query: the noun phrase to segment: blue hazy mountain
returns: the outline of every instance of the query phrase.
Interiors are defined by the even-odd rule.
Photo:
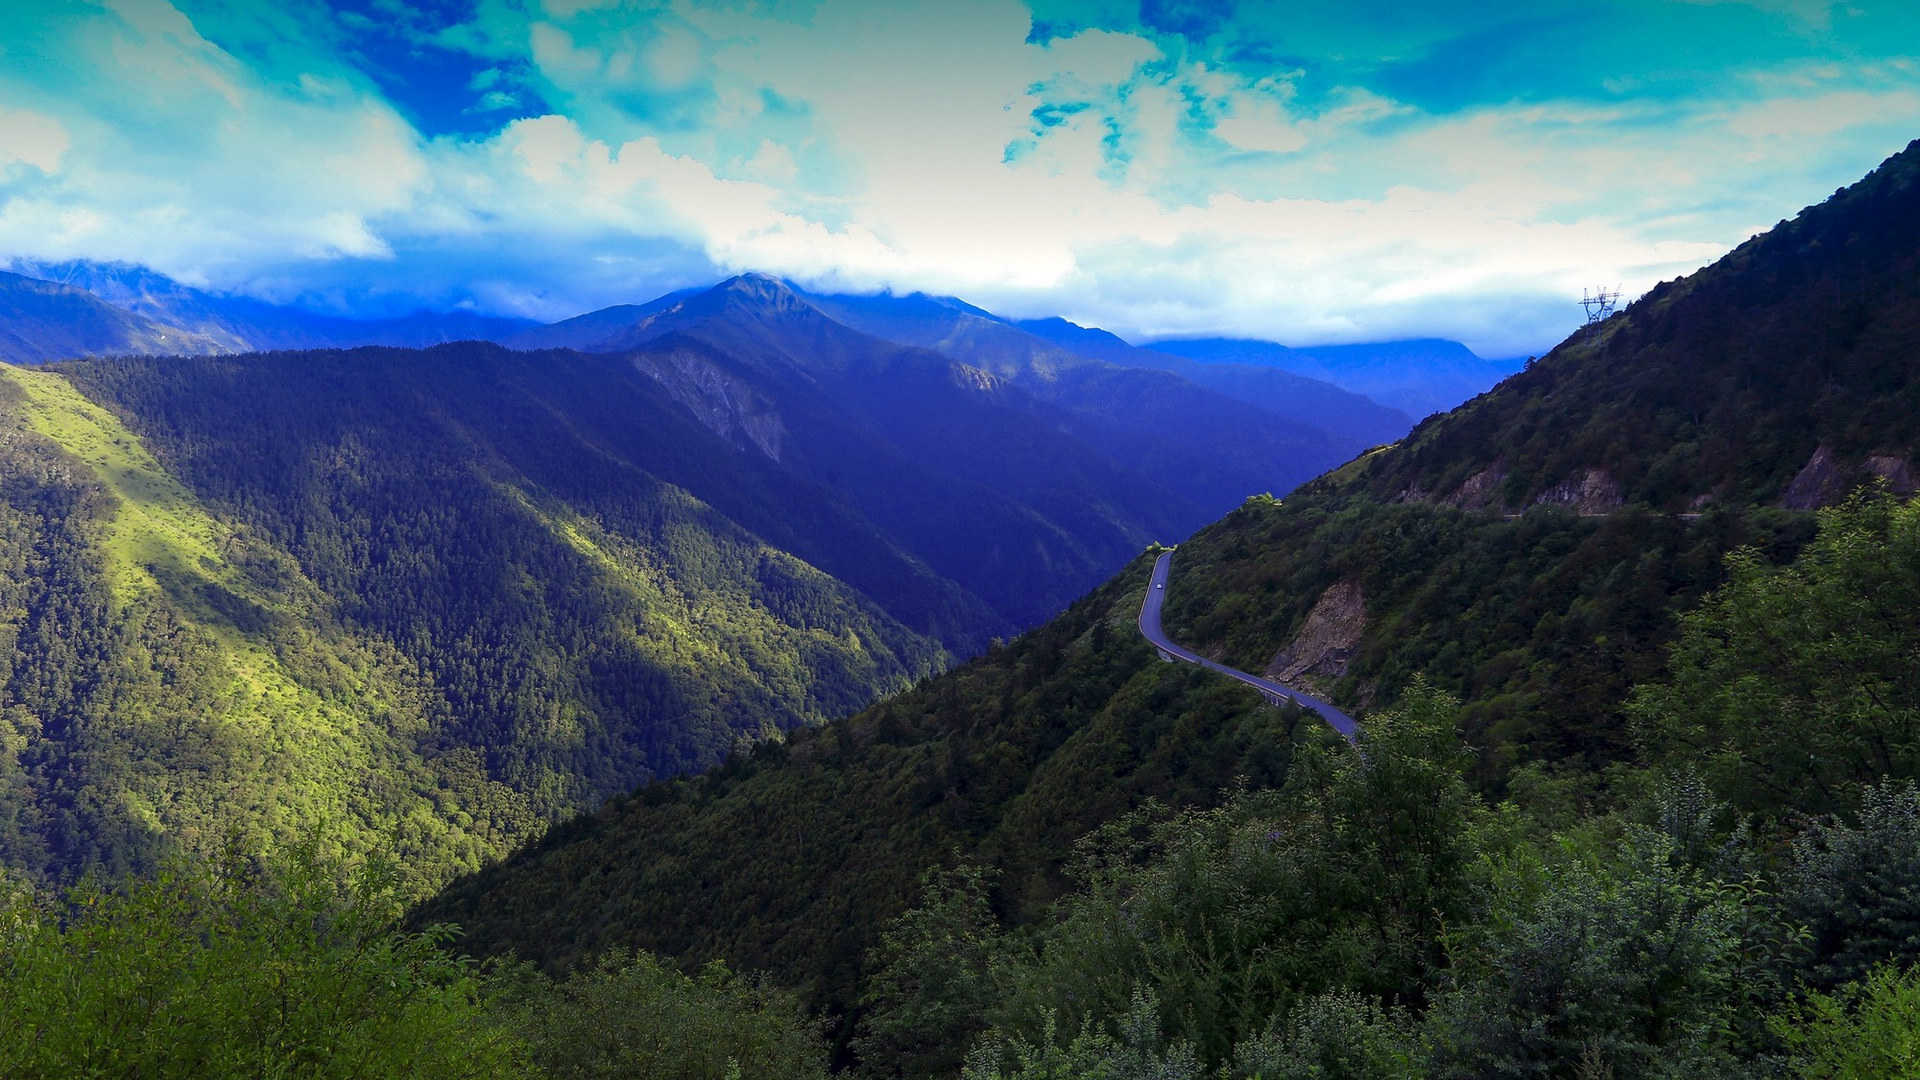
[[[675,293],[646,304],[607,309],[511,337],[513,347],[568,346],[601,353],[628,350],[698,326],[697,336],[719,351],[770,370],[793,370],[857,403],[875,387],[915,376],[991,389],[1003,408],[1038,422],[1053,438],[1065,435],[1133,478],[1127,492],[1108,491],[1102,501],[1128,500],[1151,489],[1177,535],[1259,491],[1284,492],[1366,447],[1401,435],[1411,423],[1405,416],[1325,384],[1313,384],[1314,395],[1338,398],[1346,410],[1310,407],[1324,402],[1276,391],[1260,404],[1208,388],[1170,371],[1114,364],[1058,345],[960,300],[923,295],[844,296],[808,293],[773,277],[749,273],[708,291]],[[975,454],[967,442],[925,443],[928,461]],[[1044,443],[1009,430],[993,437],[1000,453],[1024,440],[1036,449]],[[898,433],[901,439],[942,426],[937,412]],[[1070,454],[1051,465],[1036,458],[1036,475],[1072,467]],[[910,409],[875,417],[883,422],[920,414]],[[1271,382],[1303,382],[1274,372]]]
[[[81,288],[17,274],[0,272],[0,359],[18,363],[37,363],[73,356],[106,353],[203,353],[225,351],[225,342],[122,309]]]
[[[1223,338],[1162,339],[1148,343],[1147,348],[1212,364],[1271,367],[1332,383],[1419,417],[1445,411],[1486,390],[1524,366],[1523,359],[1483,359],[1459,342],[1441,339],[1414,339],[1388,342],[1294,348],[1263,340]]]
[[[71,262],[23,264],[21,276],[87,295],[134,318],[130,321],[93,316],[98,332],[63,339],[55,331],[57,320],[23,326],[10,313],[0,312],[0,361],[34,362],[85,355],[130,354],[196,354],[371,345],[417,348],[459,340],[496,340],[538,325],[530,320],[493,317],[467,311],[437,312],[422,311],[397,317],[361,319],[322,314],[296,307],[200,290],[143,267],[124,263]]]
[[[1358,439],[1368,446],[1398,439],[1413,423],[1409,413],[1329,378],[1311,377],[1267,364],[1206,361],[1152,348],[1134,346],[1106,330],[1081,326],[1060,317],[1019,321],[1013,325],[1028,334],[1046,340],[1073,353],[1123,367],[1155,370],[1173,374],[1195,385],[1256,406],[1286,418],[1319,426],[1346,438]]]

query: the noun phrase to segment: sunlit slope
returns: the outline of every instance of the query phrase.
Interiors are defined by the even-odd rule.
[[[507,849],[555,819],[651,778],[714,763],[736,745],[839,715],[935,670],[945,654],[839,581],[749,532],[703,501],[612,456],[542,408],[480,400],[463,416],[343,374],[334,408],[293,388],[285,403],[327,416],[280,416],[218,376],[247,370],[253,359],[102,362],[84,369],[151,407],[176,391],[199,415],[161,406],[148,416],[106,409],[77,390],[73,370],[5,370],[8,573],[0,611],[15,649],[0,678],[7,700],[0,864],[58,878],[96,864],[144,863],[173,845],[208,846],[230,830],[283,836],[322,826],[349,848],[398,850],[426,885]],[[523,426],[539,414],[555,421],[551,432]],[[272,370],[248,376],[289,383]]]
[[[422,742],[432,709],[430,692],[391,649],[346,633],[332,620],[331,603],[281,550],[208,511],[154,460],[139,438],[55,373],[4,367],[8,540],[23,575],[8,575],[6,611],[16,652],[6,688],[9,744],[5,862],[35,870],[144,862],[175,846],[206,848],[230,835],[287,837],[326,824],[337,844],[369,850],[391,832],[407,855],[440,864],[464,865],[526,833],[525,812],[510,810],[500,822],[477,820],[471,810],[518,800],[459,761],[435,761]],[[435,803],[453,789],[470,809],[462,819],[439,814]]]

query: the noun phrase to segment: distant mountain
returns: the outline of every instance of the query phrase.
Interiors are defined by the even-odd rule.
[[[1029,334],[1054,342],[1070,351],[1121,367],[1150,369],[1171,374],[1193,384],[1301,423],[1318,426],[1344,437],[1363,440],[1369,446],[1397,439],[1413,424],[1409,414],[1327,380],[1306,376],[1261,363],[1206,362],[1167,352],[1133,346],[1105,330],[1083,327],[1058,317],[1015,323]]]
[[[874,523],[995,608],[1012,628],[1042,620],[1153,536],[1174,535],[1206,518],[1206,496],[1162,481],[1152,465],[1115,453],[1072,417],[988,373],[940,354],[880,340],[833,321],[782,282],[751,274],[643,310],[641,318],[598,342],[596,349],[625,353],[716,422],[747,429],[749,413],[778,428],[783,465],[844,494]]]
[[[1085,436],[1160,478],[1165,486],[1202,495],[1211,506],[1231,505],[1248,492],[1290,490],[1300,467],[1347,457],[1366,447],[1398,437],[1410,423],[1407,417],[1332,386],[1263,370],[1236,386],[1207,379],[1207,366],[1169,357],[1115,356],[1084,348],[1081,341],[1061,342],[951,297],[807,295],[807,301],[840,321],[881,337],[929,348],[986,370],[1076,416]]]
[[[500,339],[500,343],[516,349],[566,348],[587,351],[616,351],[606,346],[635,327],[645,325],[654,315],[671,309],[704,291],[699,287],[665,294],[645,304],[616,305],[550,324],[527,327]]]
[[[371,345],[420,347],[460,340],[493,340],[510,336],[539,325],[529,320],[489,317],[470,312],[421,312],[393,318],[363,320],[321,315],[298,308],[203,291],[137,265],[77,262],[25,264],[34,278],[87,294],[136,318],[143,332],[86,338],[91,344],[79,346],[77,338],[59,346],[56,323],[27,324],[0,310],[0,361],[30,363],[62,358],[119,353],[196,354]]]
[[[0,272],[0,359],[18,363],[35,363],[88,354],[154,352],[197,353],[224,351],[224,343],[218,339],[159,322],[106,303],[86,290],[11,273]]]
[[[1519,361],[1482,359],[1458,342],[1436,339],[1420,339],[1376,343],[1292,348],[1265,341],[1245,339],[1200,338],[1154,340],[1146,348],[1214,364],[1272,367],[1332,383],[1418,417],[1443,412],[1484,391],[1523,366]]]
[[[1297,426],[1317,429],[1355,450],[1399,437],[1413,422],[1404,414],[1328,383],[1261,368],[1229,369],[1137,349],[1105,331],[1080,327],[1059,318],[1012,322],[950,297],[932,297],[916,293],[905,297],[807,294],[811,302],[840,321],[880,337],[936,349],[1004,376],[1061,405],[1093,411],[1113,411],[1103,398],[1110,393],[1136,402],[1163,393],[1185,394],[1188,408],[1204,408],[1203,402],[1216,394],[1256,408]],[[1144,369],[1173,375],[1187,386],[1161,376],[1146,376]],[[1113,367],[1143,373],[1118,375]],[[1166,415],[1152,425],[1175,419]]]
[[[752,363],[761,376],[830,391],[888,432],[918,468],[1014,490],[1053,517],[1063,515],[1158,523],[1151,535],[1178,535],[1254,491],[1288,490],[1302,479],[1405,427],[1406,418],[1353,397],[1370,424],[1363,434],[1330,432],[1279,411],[1262,409],[1166,373],[1116,366],[1066,350],[959,301],[918,295],[903,298],[815,296],[769,276],[749,274],[705,291],[676,293],[644,305],[607,309],[508,338],[516,348],[561,344],[605,353],[644,348],[673,334],[691,334],[725,355]],[[989,576],[996,583],[1027,582],[1051,607],[1025,606],[1037,618],[1075,594],[1012,570]],[[953,426],[989,397],[1001,418],[967,433]],[[915,402],[877,396],[879,389],[922,381]],[[960,385],[971,387],[966,409],[936,404]],[[1009,422],[1030,431],[1017,439],[995,427]],[[896,518],[902,529],[926,528],[925,518]],[[927,541],[955,535],[941,525]],[[1115,487],[1092,482],[1105,475]]]
[[[426,882],[497,853],[551,821],[646,780],[709,767],[735,746],[841,715],[1047,617],[1149,543],[1204,522],[1230,473],[1201,456],[1144,458],[1122,428],[1043,400],[1010,380],[936,352],[882,340],[837,323],[779,281],[750,275],[655,305],[602,352],[513,351],[487,344],[78,360],[34,369],[0,368],[0,493],[7,499],[0,555],[25,571],[0,587],[0,629],[15,646],[0,692],[29,716],[0,776],[0,842],[7,864],[58,879],[90,866],[140,866],[233,829],[283,833],[332,819],[355,850],[407,822],[403,850]],[[62,285],[21,285],[120,328],[123,346],[144,318]],[[1244,411],[1250,446],[1277,422],[1235,402],[1209,399],[1208,407]],[[1199,390],[1182,385],[1129,407],[1139,417]],[[1309,468],[1263,462],[1246,486]]]

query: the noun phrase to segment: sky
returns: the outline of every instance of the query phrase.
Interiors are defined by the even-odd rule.
[[[86,259],[139,263],[197,286],[358,315],[460,308],[552,320],[754,269],[822,290],[950,293],[1011,317],[1059,315],[1138,339],[1169,335],[1248,335],[1298,345],[1428,336],[1456,338],[1489,357],[1543,352],[1582,320],[1582,290],[1618,286],[1629,296],[1697,268],[1861,175],[1920,135],[1920,4],[1882,0],[1532,0],[1522,3],[1210,3],[1197,0],[851,0],[640,3],[623,0],[7,0],[0,4],[0,261]]]

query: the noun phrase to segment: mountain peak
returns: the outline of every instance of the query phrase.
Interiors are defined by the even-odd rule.
[[[713,287],[708,294],[717,297],[784,308],[805,307],[805,302],[796,290],[784,280],[760,272],[747,272],[725,280]]]

